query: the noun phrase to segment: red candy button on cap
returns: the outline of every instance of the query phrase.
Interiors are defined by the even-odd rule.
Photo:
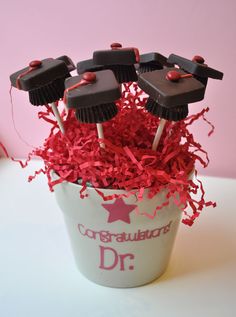
[[[193,61],[194,61],[200,64],[204,64],[205,61],[203,57],[198,55],[195,55],[192,60]]]
[[[174,82],[178,81],[181,77],[181,74],[179,72],[175,71],[169,71],[166,76],[166,79]]]
[[[83,79],[89,82],[94,82],[96,79],[96,74],[92,72],[87,72],[83,74]]]
[[[109,46],[113,49],[114,47],[114,49],[117,48],[122,48],[122,45],[119,43],[113,43]]]
[[[35,61],[31,61],[29,64],[30,67],[35,68],[40,67],[42,64],[42,62],[38,60],[33,60]]]

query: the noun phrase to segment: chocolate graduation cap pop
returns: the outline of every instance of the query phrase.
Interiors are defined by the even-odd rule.
[[[222,80],[223,78],[223,73],[208,66],[205,62],[204,58],[198,55],[194,56],[192,60],[187,59],[183,57],[173,54],[171,54],[168,59],[168,62],[171,63],[178,65],[180,68],[189,73],[193,75],[197,79],[202,82],[206,87],[208,79],[209,78],[210,78]]]
[[[105,69],[104,66],[100,65],[95,65],[93,61],[93,59],[91,59],[87,60],[81,61],[77,63],[77,71],[79,75],[84,73],[87,72],[93,72],[103,70]]]
[[[118,110],[114,102],[121,97],[119,85],[114,75],[111,70],[104,70],[96,72],[87,72],[82,75],[77,76],[66,79],[65,85],[66,89],[64,95],[64,101],[67,105],[68,108],[76,108],[76,118],[83,123],[96,123],[99,138],[104,138],[103,133],[102,123],[111,119],[117,114]],[[101,147],[105,147],[104,143],[100,143]]]
[[[173,65],[167,62],[167,58],[161,54],[156,52],[151,52],[153,53],[148,53],[140,55],[140,62],[138,66],[138,71],[140,74],[146,72],[151,72],[151,71],[163,69],[164,65],[166,67],[172,67]]]
[[[188,113],[188,103],[193,103],[201,100],[204,98],[205,86],[191,75],[179,69],[173,68],[167,68],[162,70],[158,70],[151,72],[144,73],[139,76],[138,83],[139,87],[150,96],[147,102],[146,109],[154,115],[161,118],[159,126],[156,133],[152,147],[153,150],[156,150],[162,134],[166,121],[166,120],[179,121],[186,117]]]
[[[103,65],[105,69],[109,69],[113,71],[117,80],[119,84],[133,81],[137,81],[137,76],[134,64],[139,63],[139,52],[137,48],[122,48],[122,45],[119,43],[111,43],[111,50],[105,50],[95,51],[93,54],[93,63],[97,65]]]
[[[29,93],[29,100],[31,104],[37,106],[50,104],[58,123],[60,130],[64,135],[64,129],[62,121],[55,102],[62,98],[64,93],[64,84],[65,78],[70,76],[68,68],[65,62],[58,59],[48,58],[43,60],[36,60],[29,63],[29,66],[11,75],[10,78],[12,86],[13,86],[21,90],[28,91]]]

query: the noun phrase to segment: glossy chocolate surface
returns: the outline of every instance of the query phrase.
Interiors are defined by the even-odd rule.
[[[20,85],[20,89],[27,91],[33,90],[47,85],[57,79],[65,77],[68,75],[68,69],[64,61],[48,58],[41,61],[41,65],[19,79],[18,81]],[[29,70],[30,66],[14,73],[10,77],[11,85],[17,88],[17,80],[18,76],[25,72]]]
[[[110,70],[104,70],[95,72],[96,76],[96,81],[90,84],[80,86],[67,92],[66,95],[67,104],[68,108],[91,107],[96,105],[100,105],[109,103],[113,102],[121,97],[121,93],[119,85],[112,71]],[[83,79],[83,75],[76,76],[66,79],[65,84],[66,89],[71,87],[77,84]]]
[[[203,99],[205,91],[205,86],[199,81],[194,78],[181,78],[176,82],[171,81],[166,78],[169,71],[178,71],[182,76],[187,74],[182,70],[174,68],[166,68],[164,69],[155,71],[141,74],[138,79],[138,84],[141,89],[145,92],[155,101],[161,105],[165,107],[173,107],[199,101]]]
[[[70,72],[76,69],[75,65],[70,57],[69,57],[65,55],[61,56],[55,59],[63,61],[66,63],[69,73]]]
[[[171,63],[178,65],[179,67],[189,73],[193,74],[193,75],[205,78],[210,78],[222,80],[223,76],[223,73],[210,67],[203,63],[198,63],[197,61],[193,61],[177,55],[173,54],[171,54],[168,59],[168,62]]]
[[[95,65],[93,61],[93,59],[91,59],[87,60],[81,61],[77,63],[77,70],[78,74],[82,74],[86,72],[94,72],[99,71],[104,69],[104,66],[100,65]]]
[[[170,67],[174,66],[172,65],[174,64],[168,63],[167,59],[168,58],[163,55],[159,53],[155,52],[150,52],[152,53],[147,53],[140,55],[140,64],[145,64],[147,63],[160,65],[162,69],[164,67],[162,66]]]
[[[133,49],[111,49],[109,50],[105,50],[95,51],[93,54],[93,63],[97,65],[132,65],[136,63],[136,57],[135,53]]]

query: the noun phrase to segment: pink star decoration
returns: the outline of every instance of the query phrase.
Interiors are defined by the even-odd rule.
[[[112,222],[120,220],[129,224],[130,224],[130,216],[129,214],[138,206],[136,205],[126,205],[122,198],[117,198],[113,204],[102,204],[103,207],[109,212],[108,223],[112,223]]]

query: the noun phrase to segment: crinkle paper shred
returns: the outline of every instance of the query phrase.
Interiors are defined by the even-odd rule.
[[[83,189],[77,191],[83,199],[87,199],[86,186],[91,186],[95,187],[98,195],[102,196],[103,200],[110,200],[120,196],[118,195],[105,196],[98,188],[124,189],[128,192],[127,196],[135,193],[141,201],[145,187],[148,188],[148,195],[150,199],[162,190],[167,188],[166,202],[160,206],[156,206],[155,212],[148,217],[154,218],[162,207],[168,204],[171,196],[175,203],[183,209],[184,213],[183,223],[191,226],[204,207],[211,206],[215,207],[215,203],[205,201],[205,194],[202,184],[197,178],[196,165],[197,161],[205,168],[209,162],[207,154],[195,140],[188,128],[195,121],[201,118],[211,125],[210,135],[213,131],[214,127],[205,119],[204,115],[209,109],[204,109],[199,113],[191,116],[179,122],[167,122],[158,147],[157,151],[152,150],[152,144],[160,119],[148,113],[145,109],[145,104],[147,97],[138,87],[136,83],[123,84],[122,98],[116,102],[119,112],[113,119],[103,124],[104,134],[104,140],[98,139],[96,125],[80,123],[75,117],[74,110],[63,111],[62,115],[66,132],[63,136],[49,107],[44,111],[39,112],[39,118],[46,120],[51,126],[50,135],[45,141],[42,147],[35,149],[30,153],[27,161],[21,166],[25,167],[33,155],[44,159],[45,167],[29,177],[29,182],[40,173],[47,174],[49,187],[52,192],[56,184],[66,181],[76,183],[79,179]],[[58,174],[59,179],[54,181],[50,177],[52,169]],[[189,174],[194,171],[196,180],[189,179]],[[105,148],[100,147],[101,142],[105,143]]]

